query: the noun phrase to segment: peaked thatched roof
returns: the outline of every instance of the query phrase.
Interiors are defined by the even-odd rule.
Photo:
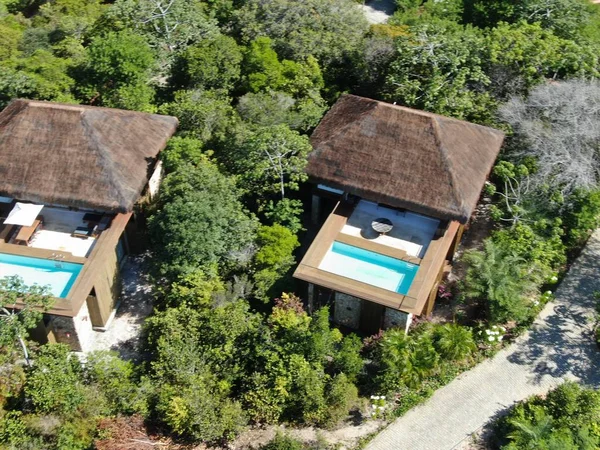
[[[411,210],[439,218],[467,222],[478,200],[481,190],[503,142],[504,134],[494,129],[462,121],[352,95],[343,95],[325,116],[310,138],[314,149],[309,156],[307,172],[313,180],[376,202]]]
[[[0,195],[33,202],[117,212],[130,212],[145,186],[154,167],[157,155],[164,147],[176,128],[178,121],[173,117],[114,109],[26,100],[19,99],[12,102],[0,113]]]

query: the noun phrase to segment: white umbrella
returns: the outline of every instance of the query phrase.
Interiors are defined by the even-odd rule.
[[[42,209],[44,205],[29,204],[17,202],[4,222],[4,224],[9,224],[25,226],[31,226],[34,222]]]

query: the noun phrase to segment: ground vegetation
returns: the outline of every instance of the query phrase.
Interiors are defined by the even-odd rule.
[[[86,449],[111,439],[102,433],[127,419],[138,428],[143,421],[180,442],[223,444],[251,425],[278,424],[332,428],[347,419],[350,409],[362,418],[401,414],[485,356],[496,350],[519,324],[527,324],[551,295],[547,293],[599,219],[597,108],[600,44],[600,8],[584,0],[505,1],[451,0],[401,0],[389,23],[369,27],[354,0],[222,0],[200,1],[120,0],[106,3],[95,0],[0,0],[0,107],[17,97],[114,107],[178,116],[179,130],[161,155],[166,173],[158,198],[145,209],[151,246],[155,310],[145,329],[145,361],[137,366],[109,354],[88,355],[83,362],[59,345],[28,346],[24,334],[40,318],[25,311],[0,322],[3,345],[0,378],[0,445],[9,448]],[[486,190],[494,230],[482,247],[465,254],[466,275],[459,285],[445,291],[455,303],[477,307],[475,316],[454,315],[456,324],[419,323],[408,336],[393,329],[365,339],[330,326],[328,307],[308,312],[290,275],[303,233],[305,168],[310,133],[341,92],[349,92],[504,129],[507,140]],[[47,308],[44,290],[28,292],[13,280],[0,284],[0,306],[7,308],[18,291],[32,294],[32,304]],[[300,448],[292,439],[280,435],[266,448]],[[537,415],[523,407],[522,419],[537,427]],[[21,340],[31,354],[32,366],[23,357]],[[555,423],[564,428],[562,418],[546,411]]]

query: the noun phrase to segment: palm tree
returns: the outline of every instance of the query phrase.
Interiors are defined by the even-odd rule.
[[[515,417],[508,420],[509,425],[513,427],[513,431],[506,436],[512,440],[511,444],[520,449],[539,449],[541,443],[549,437],[552,431],[553,422],[552,417],[545,412],[543,408],[539,407],[532,407],[532,418],[520,417]]]
[[[422,380],[430,374],[437,365],[439,357],[433,346],[431,333],[426,332],[418,336],[407,336],[402,330],[388,330],[382,342],[382,357],[385,367],[386,378],[391,386],[396,386],[400,383],[403,383],[409,387],[418,387]]]
[[[529,309],[529,305],[526,297],[535,290],[539,281],[539,272],[538,268],[517,255],[508,252],[492,240],[487,238],[483,251],[471,251],[466,253],[464,258],[468,265],[464,288],[466,296],[473,299],[485,300],[489,319],[494,323],[503,323],[510,320],[522,320],[526,318]]]
[[[460,360],[466,358],[472,354],[476,347],[475,341],[471,329],[455,324],[446,324],[437,328],[434,335],[434,346],[443,358],[451,360]]]

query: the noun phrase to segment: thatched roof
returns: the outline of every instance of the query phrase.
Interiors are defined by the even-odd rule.
[[[0,114],[0,195],[37,203],[52,204],[114,212],[130,212],[147,183],[158,154],[175,131],[178,121],[173,117],[114,109],[26,100],[12,101]]]
[[[311,179],[370,200],[448,220],[455,220],[466,223],[476,205],[482,188],[502,145],[504,134],[494,129],[425,112],[351,95],[343,95],[325,116],[310,138],[314,149],[309,156],[307,171]]]

